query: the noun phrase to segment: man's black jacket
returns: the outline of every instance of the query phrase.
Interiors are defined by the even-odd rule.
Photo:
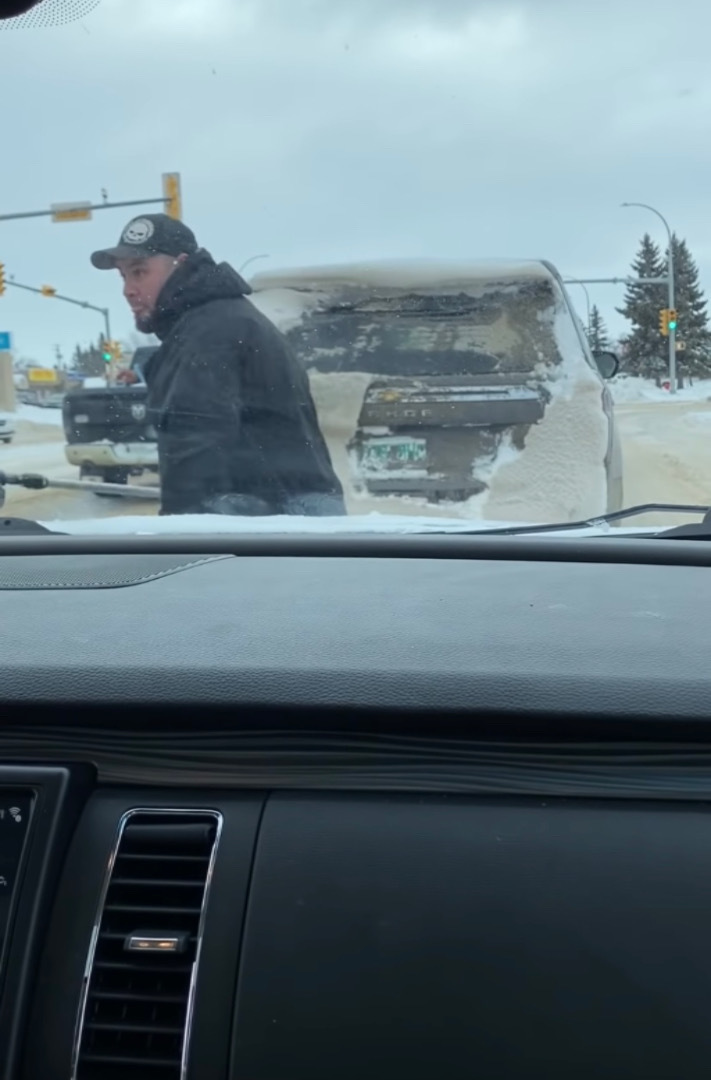
[[[165,283],[156,304],[151,327],[162,343],[145,367],[150,418],[157,431],[163,514],[207,513],[266,514],[344,514],[342,490],[319,427],[306,372],[295,359],[281,333],[246,299],[251,287],[226,263],[217,264],[205,250],[190,256]]]

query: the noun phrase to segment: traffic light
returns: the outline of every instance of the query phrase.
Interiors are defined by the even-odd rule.
[[[0,295],[4,294],[6,290],[5,271],[4,264],[0,263]]]
[[[43,285],[40,289],[41,295],[48,297],[54,297],[56,294],[56,288],[47,285]]]
[[[662,336],[668,336],[669,332],[669,309],[661,309],[659,313],[659,331]]]
[[[180,175],[179,173],[165,173],[162,178],[163,184],[163,194],[165,202],[165,213],[170,217],[176,220],[182,220],[182,205]]]
[[[670,309],[666,312],[668,317],[667,322],[668,331],[676,331],[677,327],[677,311],[674,309]]]
[[[102,358],[105,363],[109,364],[113,361],[118,361],[122,355],[122,348],[119,342],[113,341],[103,341]]]

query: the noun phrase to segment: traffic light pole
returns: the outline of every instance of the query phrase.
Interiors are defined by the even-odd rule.
[[[89,220],[93,211],[127,207],[161,204],[169,217],[182,220],[182,201],[180,173],[165,173],[162,178],[163,194],[161,198],[156,198],[111,202],[105,198],[103,202],[97,204],[87,203],[73,203],[58,205],[45,210],[4,214],[0,214],[0,222],[14,220],[43,217],[51,217],[56,221],[66,221]]]
[[[105,341],[111,341],[109,309],[96,306],[86,301],[82,301],[59,294],[45,286],[44,288],[32,287],[8,280],[5,286],[11,286],[40,295],[50,298],[60,300],[86,309],[95,311],[101,314],[104,318],[105,330]]]
[[[97,210],[101,210],[132,206],[137,206],[161,203],[165,204],[168,200],[163,198],[155,199],[135,200],[111,203],[102,203],[86,206],[86,210],[92,212]],[[5,221],[40,217],[47,216],[54,216],[57,211],[50,209],[48,210],[34,211],[0,215],[0,221]]]
[[[676,358],[676,322],[670,324],[668,333],[669,351],[669,371],[670,393],[676,393],[677,385]],[[668,307],[670,311],[674,311],[676,306],[675,299],[675,284],[674,263],[672,247],[672,237],[668,227],[669,235],[668,282]]]

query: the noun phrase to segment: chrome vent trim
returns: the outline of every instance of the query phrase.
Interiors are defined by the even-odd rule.
[[[93,971],[105,907],[114,872],[116,862],[127,825],[136,816],[175,817],[203,817],[215,822],[215,835],[209,858],[198,925],[195,953],[190,976],[181,1053],[180,1080],[186,1080],[187,1076],[197,980],[201,955],[205,922],[215,863],[223,826],[223,816],[219,811],[204,808],[136,807],[124,813],[120,820],[105,872],[90,941],[83,977],[73,1043],[70,1076],[71,1080],[78,1080],[82,1046]]]

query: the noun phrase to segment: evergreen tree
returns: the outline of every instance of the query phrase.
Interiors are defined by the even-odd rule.
[[[668,370],[666,339],[659,334],[659,310],[665,306],[667,293],[665,285],[648,284],[633,282],[627,285],[624,305],[616,310],[632,323],[632,331],[623,339],[622,368],[626,372],[647,377],[663,378]],[[663,277],[666,272],[665,262],[658,247],[646,233],[641,242],[640,248],[632,267],[632,276],[643,278]]]
[[[677,352],[677,371],[680,376],[708,376],[711,372],[711,332],[708,326],[707,303],[699,283],[699,272],[685,241],[673,236],[672,241],[674,257],[676,308],[678,314],[677,341],[685,343],[685,350]],[[665,274],[668,257],[666,252],[665,259]]]
[[[611,346],[609,336],[604,320],[597,305],[593,305],[590,314],[590,324],[586,331],[590,347],[593,353],[598,352],[611,351]]]
[[[103,359],[103,348],[104,340],[101,336],[97,344],[92,344],[85,348],[77,345],[74,351],[72,359],[72,369],[88,377],[97,377],[105,375],[107,366]]]

